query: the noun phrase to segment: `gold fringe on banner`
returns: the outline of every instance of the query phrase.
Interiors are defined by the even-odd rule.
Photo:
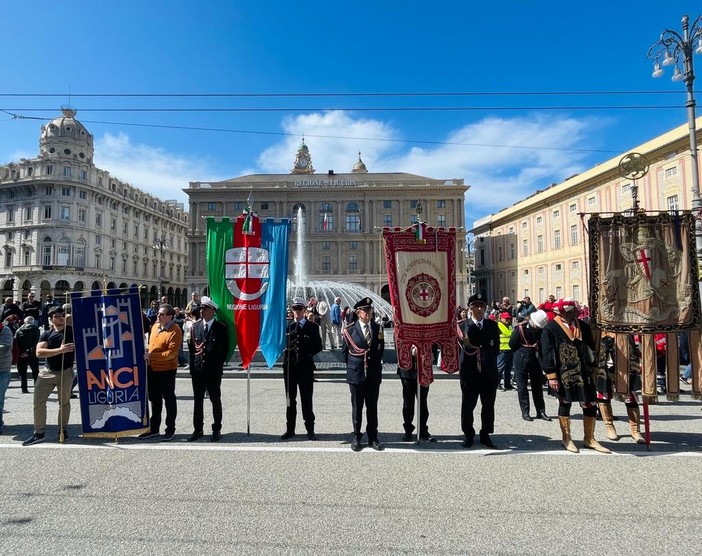
[[[616,377],[615,392],[618,398],[621,396],[628,397],[630,389],[629,385],[630,363],[630,355],[629,350],[630,346],[628,333],[619,333],[615,335],[615,355],[616,359],[615,363]]]
[[[658,402],[656,383],[656,354],[654,334],[640,334],[641,342],[640,346],[641,352],[642,397],[646,403],[653,404]]]
[[[692,366],[692,398],[698,400],[702,399],[702,331],[699,329],[693,329],[689,331],[689,347],[690,359]]]
[[[678,401],[680,390],[679,382],[680,366],[677,333],[667,333],[666,338],[666,384],[667,400],[672,401]]]

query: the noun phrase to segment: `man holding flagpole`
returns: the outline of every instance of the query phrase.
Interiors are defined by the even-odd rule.
[[[319,325],[305,318],[305,300],[300,297],[295,297],[292,302],[293,320],[288,326],[286,347],[284,353],[284,378],[287,404],[286,411],[286,430],[280,440],[286,440],[295,436],[296,418],[297,414],[296,403],[297,391],[299,387],[302,412],[308,438],[312,440],[318,440],[314,430],[315,424],[315,416],[313,410],[313,390],[315,366],[313,356],[322,351],[322,342],[320,334]]]

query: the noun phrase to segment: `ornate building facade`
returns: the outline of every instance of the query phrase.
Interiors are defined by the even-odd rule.
[[[640,207],[651,212],[691,208],[691,188],[693,168],[690,155],[689,128],[685,125],[674,129],[631,150],[644,155],[650,164],[648,173],[635,183],[619,175],[618,166],[625,153],[536,193],[495,214],[488,215],[474,223],[475,271],[476,290],[492,300],[499,300],[506,295],[513,301],[529,296],[537,306],[552,294],[557,298],[571,297],[587,305],[589,279],[587,221],[589,214],[620,212],[633,208],[632,188],[637,185]],[[701,117],[697,122],[697,130],[702,127]],[[702,134],[698,133],[698,145]]]
[[[190,271],[186,281],[193,290],[204,292],[207,287],[206,254],[206,217],[238,217],[246,207],[249,194],[253,195],[255,212],[262,218],[291,218],[292,224],[289,277],[295,274],[294,263],[298,233],[304,233],[303,258],[306,262],[304,274],[307,280],[325,280],[347,282],[362,286],[388,299],[387,273],[383,256],[381,232],[383,227],[408,226],[417,221],[417,204],[421,205],[423,211],[421,219],[431,226],[454,227],[458,228],[457,294],[459,300],[465,300],[466,285],[464,196],[469,187],[460,179],[434,179],[406,173],[372,173],[368,171],[360,156],[350,172],[316,175],[309,148],[303,141],[297,153],[290,174],[247,175],[220,182],[191,182],[185,191],[189,197],[191,219],[188,238],[190,245]]]
[[[93,137],[76,118],[76,110],[64,108],[61,115],[40,128],[39,156],[0,166],[0,286],[3,298],[10,297],[22,301],[31,290],[41,300],[49,293],[61,300],[66,292],[113,287],[139,286],[143,303],[163,293],[174,303],[184,303],[189,297],[185,282],[188,244],[185,239],[189,217],[181,202],[164,201],[113,177],[93,164]]]

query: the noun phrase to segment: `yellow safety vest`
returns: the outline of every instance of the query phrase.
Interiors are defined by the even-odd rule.
[[[500,351],[509,351],[510,349],[509,344],[509,340],[511,336],[512,328],[511,326],[508,326],[503,323],[499,321],[497,323],[500,330]]]

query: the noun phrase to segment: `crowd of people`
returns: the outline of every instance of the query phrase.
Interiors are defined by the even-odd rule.
[[[594,345],[587,310],[572,299],[549,299],[536,307],[527,296],[514,307],[506,297],[489,308],[482,294],[474,294],[456,312],[456,338],[459,345],[459,375],[462,400],[460,420],[464,447],[469,449],[477,439],[484,447],[498,448],[493,439],[497,390],[516,390],[522,419],[552,421],[545,408],[544,387],[558,402],[558,418],[564,450],[578,452],[572,436],[570,416],[573,402],[581,406],[583,414],[583,447],[604,453],[610,452],[594,438],[595,425],[599,410],[609,440],[617,440],[612,408],[616,343],[605,335],[600,349]],[[341,298],[335,298],[331,307],[325,300],[294,298],[289,309],[283,364],[284,385],[286,397],[285,428],[281,441],[296,436],[298,392],[307,438],[317,440],[313,402],[315,356],[323,350],[341,350],[350,392],[352,430],[351,449],[359,452],[365,431],[367,445],[375,450],[384,450],[379,438],[378,405],[385,345],[383,323],[375,317],[371,298],[363,298],[352,307],[341,307]],[[223,420],[221,381],[229,349],[228,325],[216,318],[218,306],[211,298],[194,293],[184,311],[168,303],[167,297],[152,301],[142,317],[147,339],[146,352],[148,395],[151,406],[150,427],[139,435],[140,440],[158,437],[165,442],[174,439],[177,418],[176,377],[178,367],[189,367],[194,403],[191,443],[204,436],[204,399],[208,397],[212,407],[211,442],[220,441]],[[56,389],[59,399],[59,439],[66,440],[72,394],[75,387],[73,332],[69,304],[61,305],[48,296],[43,305],[31,293],[21,306],[6,298],[0,326],[0,425],[11,365],[16,363],[22,392],[29,393],[29,371],[34,382],[34,433],[22,443],[30,445],[45,441],[48,397]],[[428,427],[428,386],[417,385],[417,355],[414,347],[412,368],[397,368],[402,385],[403,441],[413,440],[415,401],[419,397],[418,437],[424,441],[436,442]],[[625,403],[633,440],[643,442],[639,427],[637,338],[632,335],[630,392]],[[480,425],[477,432],[474,413],[480,401]],[[666,335],[656,341],[664,356]],[[165,405],[165,428],[161,433],[162,413]],[[435,365],[440,353],[434,352]],[[366,426],[362,427],[365,408]]]

